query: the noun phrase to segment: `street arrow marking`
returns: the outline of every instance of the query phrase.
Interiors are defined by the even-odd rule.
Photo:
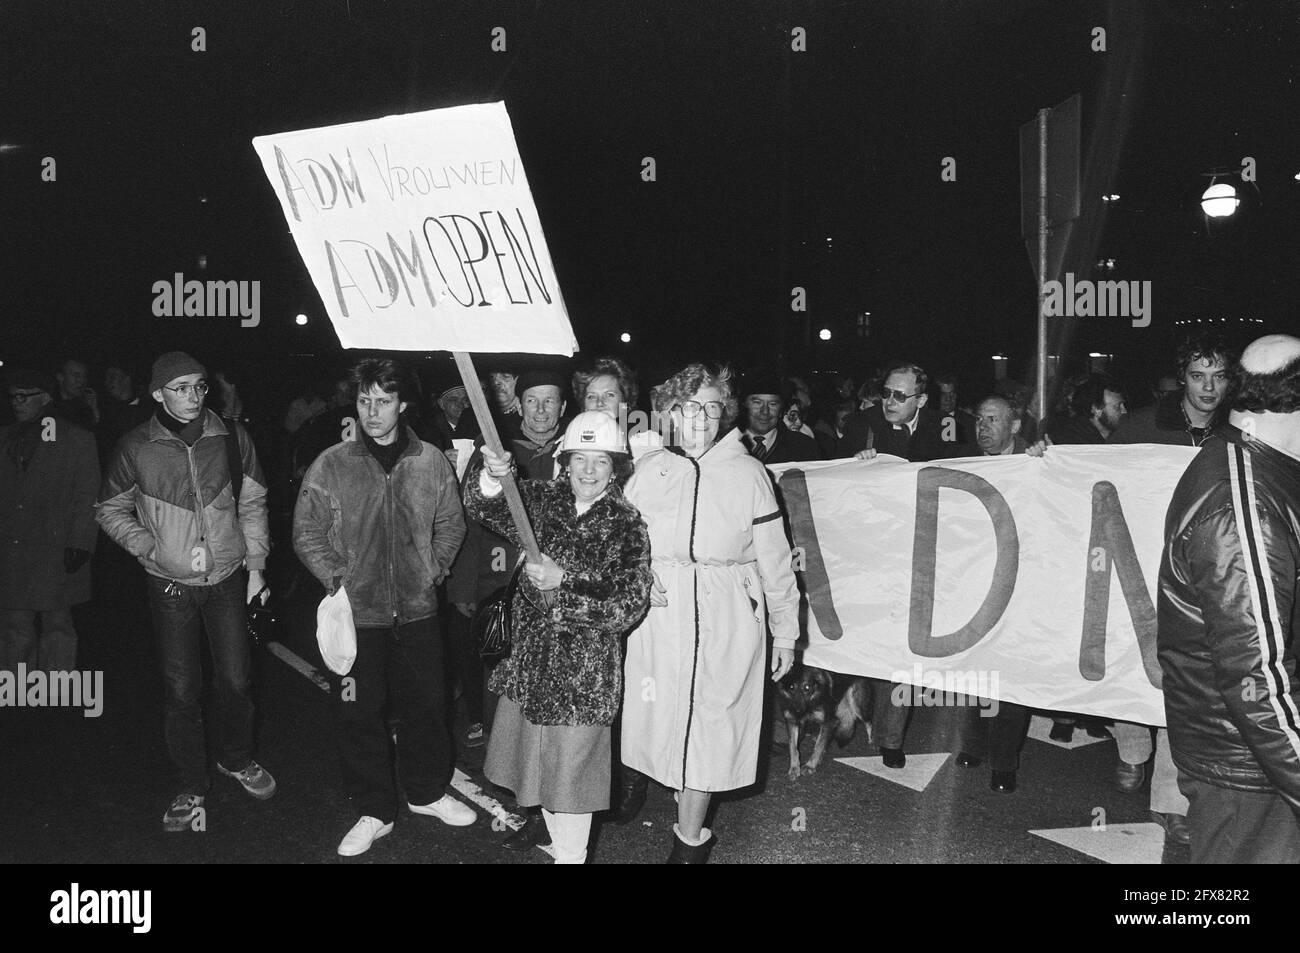
[[[1095,738],[1087,734],[1082,727],[1076,726],[1072,740],[1068,743],[1049,738],[1053,725],[1052,720],[1046,716],[1036,715],[1031,718],[1030,726],[1028,730],[1028,737],[1060,748],[1073,749],[1087,746],[1093,744],[1111,741],[1111,738]]]
[[[898,769],[884,767],[882,757],[858,757],[836,758],[835,761],[877,777],[899,784],[918,792],[923,792],[937,773],[952,756],[947,753],[915,754],[908,753],[905,767]]]
[[[1165,841],[1165,831],[1158,823],[1138,823],[1108,824],[1103,827],[1090,826],[1071,828],[1031,830],[1030,833],[1110,864],[1162,864]]]

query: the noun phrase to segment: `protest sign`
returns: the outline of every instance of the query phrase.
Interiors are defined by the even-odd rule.
[[[400,350],[573,354],[577,345],[503,102],[454,107],[259,137],[252,142],[284,211],[291,232],[343,347]]]

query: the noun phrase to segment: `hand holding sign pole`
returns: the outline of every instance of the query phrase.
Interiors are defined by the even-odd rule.
[[[573,355],[576,343],[503,102],[461,106],[255,138],[252,142],[279,200],[297,246],[343,347],[452,352],[490,450],[503,450],[469,354],[513,352]],[[529,558],[539,562],[540,554],[513,479],[503,481],[510,510]]]

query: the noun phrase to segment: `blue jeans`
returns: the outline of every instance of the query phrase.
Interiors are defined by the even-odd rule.
[[[181,793],[205,794],[209,784],[207,748],[202,708],[203,686],[201,628],[206,631],[212,665],[216,702],[216,742],[218,762],[228,770],[240,771],[252,761],[254,712],[251,690],[251,660],[246,627],[245,585],[243,572],[237,571],[213,586],[187,586],[149,575],[148,592],[165,691],[164,734],[169,756],[180,774]]]

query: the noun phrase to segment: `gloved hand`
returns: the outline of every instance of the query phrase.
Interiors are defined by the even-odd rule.
[[[71,547],[67,547],[64,551],[63,561],[64,560],[65,573],[72,574],[78,571],[89,559],[92,554],[88,551],[83,549]]]

